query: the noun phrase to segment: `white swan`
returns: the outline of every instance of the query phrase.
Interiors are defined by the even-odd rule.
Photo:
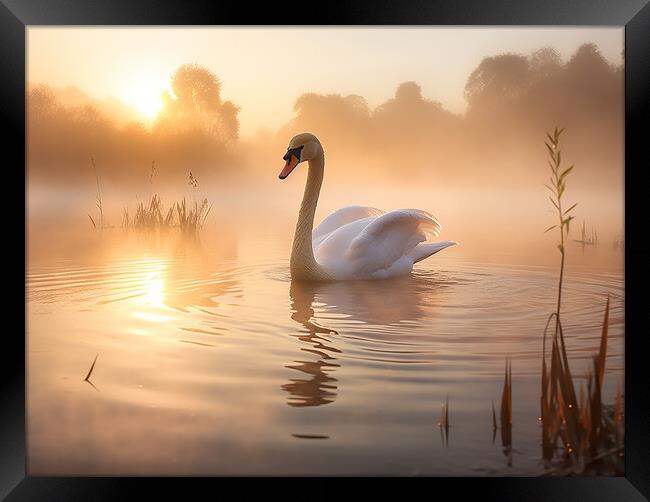
[[[441,228],[437,220],[427,212],[415,209],[404,209],[386,212],[371,207],[355,206],[344,207],[331,214],[313,230],[314,217],[324,173],[324,151],[317,137],[309,133],[302,133],[293,137],[283,158],[286,162],[278,178],[285,179],[300,162],[308,161],[309,168],[306,185],[295,231],[290,263],[292,279],[320,280],[382,279],[410,273],[414,264],[456,243],[452,241],[426,242],[428,236],[438,236]]]

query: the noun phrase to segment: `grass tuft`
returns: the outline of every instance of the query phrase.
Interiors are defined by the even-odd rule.
[[[184,197],[182,201],[172,203],[168,208],[164,207],[161,197],[155,193],[151,193],[148,203],[141,202],[137,204],[135,213],[132,218],[127,207],[123,209],[122,228],[149,229],[164,229],[178,226],[184,234],[193,234],[203,228],[212,206],[206,197],[198,204],[195,199],[193,206],[189,205]],[[194,196],[198,185],[198,181],[191,171],[189,177]],[[155,164],[152,162],[149,180],[151,188],[153,192],[153,181],[156,171]]]
[[[181,203],[176,203],[179,225],[182,231],[186,233],[193,233],[202,228],[205,221],[211,209],[211,205],[208,204],[207,198],[204,198],[200,205],[195,200],[193,208],[187,209],[186,201],[184,197]]]

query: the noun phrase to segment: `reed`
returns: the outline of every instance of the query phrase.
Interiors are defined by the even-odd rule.
[[[508,460],[508,465],[512,466],[512,369],[510,360],[506,359],[504,379],[504,384],[502,394],[500,415],[501,431],[501,436],[503,451]],[[496,427],[496,417],[493,415],[494,426]]]
[[[89,381],[90,378],[94,369],[98,356],[98,354],[97,353],[90,368],[85,378],[84,377],[84,381]]]
[[[93,169],[95,173],[96,181],[96,186],[97,190],[95,203],[99,211],[100,216],[99,221],[100,223],[99,228],[102,229],[106,226],[104,224],[103,203],[101,194],[99,174],[93,157],[91,156],[90,158]],[[95,229],[98,228],[94,220],[90,214],[88,215]]]
[[[586,228],[586,224],[584,220],[581,229],[581,239],[575,239],[575,241],[584,245],[597,245],[598,239],[597,230],[596,232],[592,224],[591,228],[591,232],[589,233]]]
[[[545,230],[546,233],[557,228],[559,235],[559,242],[557,246],[561,256],[557,295],[556,311],[549,316],[543,337],[542,370],[541,415],[544,457],[548,458],[552,453],[557,436],[560,430],[564,431],[565,445],[575,441],[576,403],[575,391],[568,362],[561,320],[561,311],[566,252],[565,245],[574,215],[570,214],[577,205],[573,204],[567,209],[563,208],[567,177],[573,169],[573,165],[563,170],[561,160],[561,151],[559,142],[563,129],[555,128],[552,135],[548,132],[546,145],[549,157],[548,163],[551,169],[550,183],[545,186],[551,193],[549,199],[556,210],[558,222]],[[552,342],[550,364],[550,373],[546,363],[546,338],[551,321],[555,321]],[[560,421],[566,424],[566,428],[561,429],[558,425]]]
[[[191,207],[183,197],[182,201],[172,203],[168,208],[164,207],[161,196],[153,192],[153,182],[156,171],[155,162],[152,163],[149,179],[150,185],[150,194],[148,203],[138,202],[135,212],[132,218],[127,207],[123,209],[122,228],[149,229],[164,229],[174,227],[179,227],[183,233],[195,233],[202,228],[210,212],[212,206],[205,197],[200,204],[195,201]],[[190,171],[189,179],[194,199],[198,181]]]
[[[442,406],[440,418],[438,424],[439,427],[444,428],[449,428],[449,397],[447,393],[446,399]]]
[[[142,202],[138,203],[135,214],[133,218],[132,224],[133,228],[148,229],[168,227],[172,225],[173,221],[173,205],[165,212],[160,196],[153,193],[147,205]],[[128,209],[125,209],[125,222],[129,224],[128,213]]]
[[[90,379],[91,376],[93,371],[98,357],[98,353],[97,353],[89,370],[86,376],[83,381],[87,383],[93,387],[96,391],[100,391],[99,390]]]
[[[438,425],[441,431],[441,438],[444,446],[448,446],[449,438],[449,396],[447,393],[446,399],[442,406],[441,414],[440,419]]]
[[[492,444],[494,445],[496,438],[498,427],[496,421],[496,414],[494,409],[494,405],[492,402],[493,427],[492,432]]]
[[[202,228],[209,213],[212,207],[208,202],[207,198],[204,198],[200,205],[195,200],[193,206],[194,207],[188,209],[185,198],[183,198],[182,202],[176,202],[176,208],[180,227],[182,232],[187,233],[193,233]]]
[[[545,230],[558,229],[560,238],[558,246],[561,256],[556,308],[549,316],[543,334],[540,418],[542,429],[542,456],[548,462],[555,456],[558,442],[564,446],[563,460],[571,466],[573,472],[586,472],[598,463],[601,467],[609,461],[608,468],[616,470],[620,467],[617,457],[614,462],[601,452],[611,450],[612,446],[623,445],[618,435],[622,422],[622,408],[620,391],[612,411],[602,403],[602,390],[607,352],[610,303],[608,296],[606,302],[599,349],[592,359],[592,367],[587,376],[587,393],[582,386],[578,400],[568,360],[561,314],[565,259],[565,244],[573,217],[570,213],[577,203],[563,211],[563,196],[566,189],[566,179],[574,165],[562,170],[559,140],[563,130],[555,128],[552,135],[548,133],[546,145],[550,158],[549,163],[552,173],[550,186],[546,185],[552,195],[550,199],[558,214],[558,223]],[[547,337],[552,331],[550,358],[550,368],[547,364]],[[593,242],[597,241],[596,232],[592,232]],[[505,396],[508,383],[503,389]],[[506,382],[508,377],[506,368]]]

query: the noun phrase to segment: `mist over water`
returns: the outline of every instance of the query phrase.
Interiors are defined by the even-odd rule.
[[[356,201],[388,209],[413,206],[434,212],[443,224],[442,239],[456,239],[460,244],[418,264],[411,276],[385,281],[303,285],[291,282],[287,261],[305,173],[298,171],[282,183],[273,176],[267,184],[201,190],[215,203],[202,233],[191,240],[174,229],[144,233],[118,228],[95,231],[83,211],[92,209],[92,197],[30,190],[28,232],[28,423],[30,472],[42,474],[248,474],[371,473],[478,475],[528,475],[542,473],[538,420],[541,335],[548,313],[554,309],[558,256],[552,237],[542,233],[551,215],[531,200],[545,198],[543,191],[471,191],[325,183],[316,221],[338,206]],[[623,374],[623,253],[607,241],[621,229],[614,196],[607,206],[598,194],[578,197],[585,207],[598,207],[599,247],[569,244],[564,307],[569,354],[576,375],[584,374],[598,345],[605,298],[609,293],[612,304],[605,396],[610,403]],[[510,468],[499,441],[492,442],[490,403],[500,401],[505,356],[513,360],[513,464]],[[119,222],[120,206],[131,201],[106,188],[107,222]],[[452,429],[447,447],[438,429],[441,405],[449,393]],[[98,358],[89,384],[83,380],[96,354]]]

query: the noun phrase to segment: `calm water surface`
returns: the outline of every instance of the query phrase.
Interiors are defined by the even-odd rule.
[[[72,243],[31,230],[27,276],[28,464],[30,474],[340,474],[533,475],[543,472],[538,417],[541,334],[556,297],[557,266],[491,264],[468,258],[454,247],[422,263],[411,276],[389,281],[301,285],[290,280],[288,269],[289,238],[264,227],[247,232],[216,226],[205,231],[198,240],[184,239],[177,233],[143,235],[116,229],[96,233],[85,228]],[[607,245],[582,250],[577,244],[569,251],[581,265],[567,278],[563,308],[573,373],[584,375],[598,346],[606,296],[611,297],[610,335],[604,401],[612,403],[617,384],[622,383],[624,345],[622,252]],[[513,359],[513,458],[505,456],[499,435],[493,440],[491,406],[500,404],[505,357]],[[438,426],[442,403],[449,396],[449,438],[445,441]],[[89,383],[83,379],[98,356]],[[552,247],[546,252],[554,264],[558,257]]]

